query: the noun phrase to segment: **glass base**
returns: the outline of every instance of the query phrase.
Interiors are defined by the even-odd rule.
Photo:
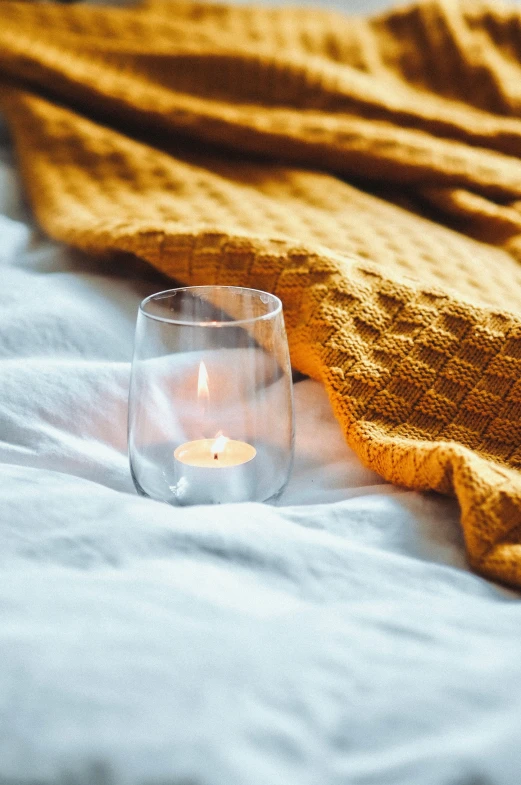
[[[287,486],[289,479],[284,483],[278,491],[267,498],[263,499],[247,499],[241,502],[228,501],[222,502],[202,503],[196,505],[192,503],[187,504],[178,501],[174,496],[170,499],[160,499],[152,496],[144,490],[135,476],[131,467],[131,474],[134,485],[138,494],[143,497],[168,504],[174,507],[203,506],[213,506],[223,504],[252,503],[275,504],[280,498]]]

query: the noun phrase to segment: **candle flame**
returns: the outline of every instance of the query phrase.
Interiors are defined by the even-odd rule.
[[[211,451],[215,460],[218,460],[219,455],[223,452],[230,438],[224,436],[220,431],[216,438],[211,447]]]
[[[197,387],[198,395],[198,399],[203,402],[209,400],[209,379],[205,363],[201,361],[199,368],[198,383]]]

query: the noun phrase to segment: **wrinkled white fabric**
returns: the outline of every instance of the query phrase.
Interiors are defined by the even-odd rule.
[[[177,509],[138,497],[131,482],[126,451],[126,409],[135,317],[140,299],[163,286],[153,275],[109,271],[102,263],[51,243],[36,230],[24,202],[7,140],[3,142],[0,164],[0,783],[160,785],[518,785],[521,780],[521,606],[516,597],[467,571],[455,502],[390,486],[364,467],[345,445],[321,385],[307,379],[296,384],[297,431],[296,460],[292,479],[278,507],[251,504]]]

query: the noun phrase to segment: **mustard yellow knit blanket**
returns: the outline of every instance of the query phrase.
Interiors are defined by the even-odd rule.
[[[274,291],[284,302],[293,365],[324,383],[347,440],[365,463],[394,483],[457,495],[470,564],[487,577],[521,586],[521,13],[494,0],[437,0],[411,5],[366,20],[304,9],[279,10],[156,0],[131,9],[45,3],[0,2],[0,104],[9,119],[29,197],[40,222],[50,235],[84,249],[116,255],[122,265],[134,254],[182,282],[244,285]]]

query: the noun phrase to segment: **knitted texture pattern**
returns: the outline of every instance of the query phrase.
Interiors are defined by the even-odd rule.
[[[301,9],[279,10],[154,0],[130,9],[0,2],[0,102],[11,128],[28,194],[41,225],[54,237],[123,264],[138,256],[182,283],[248,285],[277,293],[284,303],[292,360],[295,367],[324,383],[347,440],[363,461],[388,480],[409,487],[457,495],[470,565],[486,576],[521,588],[521,16],[518,10],[476,0],[423,2],[366,19]]]

